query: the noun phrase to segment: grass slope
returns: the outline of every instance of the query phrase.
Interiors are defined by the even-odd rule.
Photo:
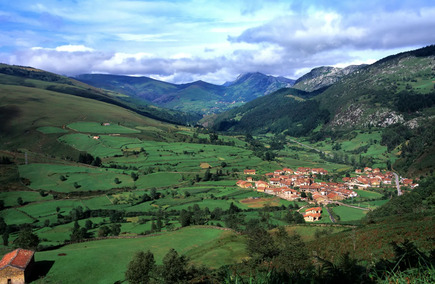
[[[242,238],[230,232],[214,229],[198,228],[192,227],[159,235],[129,239],[112,239],[68,245],[56,250],[40,252],[36,252],[35,261],[53,262],[53,265],[46,277],[37,283],[43,283],[47,281],[55,283],[77,283],[79,277],[81,283],[113,283],[119,280],[123,282],[126,268],[134,253],[140,250],[146,251],[150,250],[154,253],[157,263],[161,263],[163,256],[168,252],[169,248],[174,248],[180,253],[191,257],[193,262],[197,264],[202,264],[212,267],[218,267],[225,264],[231,264],[241,260],[245,255]],[[79,270],[80,275],[76,275]]]

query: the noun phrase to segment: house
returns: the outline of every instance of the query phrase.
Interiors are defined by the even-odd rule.
[[[271,178],[269,181],[270,184],[274,186],[279,186],[280,184],[280,179],[278,178]]]
[[[246,181],[251,182],[253,182],[253,178],[249,176],[249,177],[246,178]]]
[[[364,170],[364,172],[370,172],[373,170],[369,167],[365,167]]]
[[[254,169],[245,169],[244,172],[245,175],[256,175],[256,170]]]
[[[314,208],[310,208],[305,211],[306,215],[308,213],[322,213],[322,208],[320,207],[312,207]]]
[[[5,255],[0,262],[0,283],[23,284],[27,282],[31,273],[32,268],[34,265],[34,251],[22,249],[19,248]]]
[[[380,186],[380,182],[379,179],[375,178],[371,178],[370,181],[370,185],[373,187],[378,187]]]
[[[390,185],[392,184],[392,179],[390,178],[384,178],[383,181],[383,183],[387,185],[387,184]]]
[[[295,198],[300,197],[300,193],[299,192],[295,190],[290,188],[287,188],[282,191],[282,195],[287,198]]]
[[[298,167],[297,171],[302,174],[306,174],[307,175],[311,173],[311,169],[307,167]]]
[[[361,169],[357,169],[356,168],[355,173],[360,174],[362,173],[362,170]]]
[[[321,216],[321,214],[319,213],[309,213],[304,215],[304,220],[308,222],[312,222],[320,220]]]
[[[259,181],[255,181],[255,185],[257,188],[260,187],[268,187],[269,184],[267,182],[260,180]]]
[[[328,174],[328,171],[322,168],[313,168],[312,170],[311,168],[311,173],[314,174],[319,174],[324,175]]]
[[[108,126],[112,125],[108,122],[104,122],[103,124],[102,122],[102,126]]]
[[[287,174],[293,174],[294,172],[292,169],[288,168],[283,168],[283,170],[281,171],[283,171]]]
[[[240,180],[238,181],[237,181],[236,185],[242,188],[253,188],[253,187],[252,183],[246,181]]]
[[[413,180],[412,179],[408,179],[404,178],[405,179],[401,179],[403,180],[401,181],[403,185],[408,186],[410,186],[413,182]]]
[[[99,138],[100,140],[100,136],[93,136],[92,139],[98,140]]]

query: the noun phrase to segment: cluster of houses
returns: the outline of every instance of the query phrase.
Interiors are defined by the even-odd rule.
[[[373,169],[369,167],[365,167],[364,169],[356,169],[355,172],[358,175],[354,177],[347,177],[343,178],[344,182],[350,185],[356,186],[361,189],[372,187],[391,186],[393,183],[394,174],[391,171],[383,172],[378,168]],[[416,183],[414,183],[412,179],[404,178],[399,179],[399,184],[407,187],[414,188],[419,185]]]
[[[349,186],[343,183],[321,182],[314,182],[315,178],[319,175],[324,175],[328,174],[328,171],[322,168],[315,168],[299,167],[296,171],[289,168],[285,168],[281,170],[277,170],[272,173],[267,173],[266,176],[267,181],[260,180],[254,181],[252,176],[256,175],[256,171],[248,169],[243,172],[247,176],[246,180],[240,180],[236,183],[239,187],[246,188],[254,188],[258,191],[273,195],[287,200],[306,199],[309,195],[317,204],[326,204],[335,201],[358,196],[355,192],[351,190]]]
[[[254,181],[253,176],[257,175],[255,169],[245,169],[243,174],[247,176],[246,180],[240,180],[235,184],[242,188],[254,188],[258,191],[273,195],[288,200],[303,199],[308,196],[314,201],[319,204],[327,204],[331,202],[338,201],[348,198],[356,197],[357,193],[353,190],[354,188],[365,189],[369,187],[373,187],[388,186],[392,184],[392,180],[395,175],[391,172],[382,172],[379,168],[373,169],[367,167],[363,170],[357,169],[355,177],[344,177],[342,182],[316,182],[315,179],[319,176],[328,174],[328,171],[322,168],[314,168],[300,167],[295,170],[286,168],[265,174],[266,180],[258,180]],[[400,182],[404,185],[408,186],[412,188],[419,185],[413,183],[413,180],[403,178]]]

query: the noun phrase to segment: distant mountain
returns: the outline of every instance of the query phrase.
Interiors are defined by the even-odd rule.
[[[99,88],[115,91],[138,99],[150,104],[155,104],[161,107],[188,112],[193,112],[204,114],[218,113],[256,98],[270,93],[284,87],[288,87],[292,85],[294,81],[286,78],[269,76],[259,73],[248,73],[238,77],[235,81],[227,83],[223,85],[216,85],[201,81],[198,81],[186,84],[173,84],[156,80],[146,77],[135,77],[115,75],[93,74],[88,74],[78,75],[76,79]]]
[[[261,73],[255,72],[257,73],[247,73],[239,76],[235,81],[225,84],[226,87],[224,96],[231,100],[248,102],[254,99],[271,93],[282,88],[287,88],[293,86],[295,80],[290,79],[282,77],[278,77],[268,76]]]
[[[352,65],[345,68],[329,67],[325,66],[319,67],[313,69],[308,73],[296,80],[294,84],[294,88],[306,91],[312,91],[316,90],[332,85],[345,76],[367,66],[366,63],[362,65]]]

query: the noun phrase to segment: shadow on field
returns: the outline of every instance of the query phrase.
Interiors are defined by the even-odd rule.
[[[36,261],[32,269],[33,270],[30,276],[29,281],[30,282],[34,281],[46,276],[53,265],[54,263],[54,261],[49,261],[43,260],[45,261]]]

